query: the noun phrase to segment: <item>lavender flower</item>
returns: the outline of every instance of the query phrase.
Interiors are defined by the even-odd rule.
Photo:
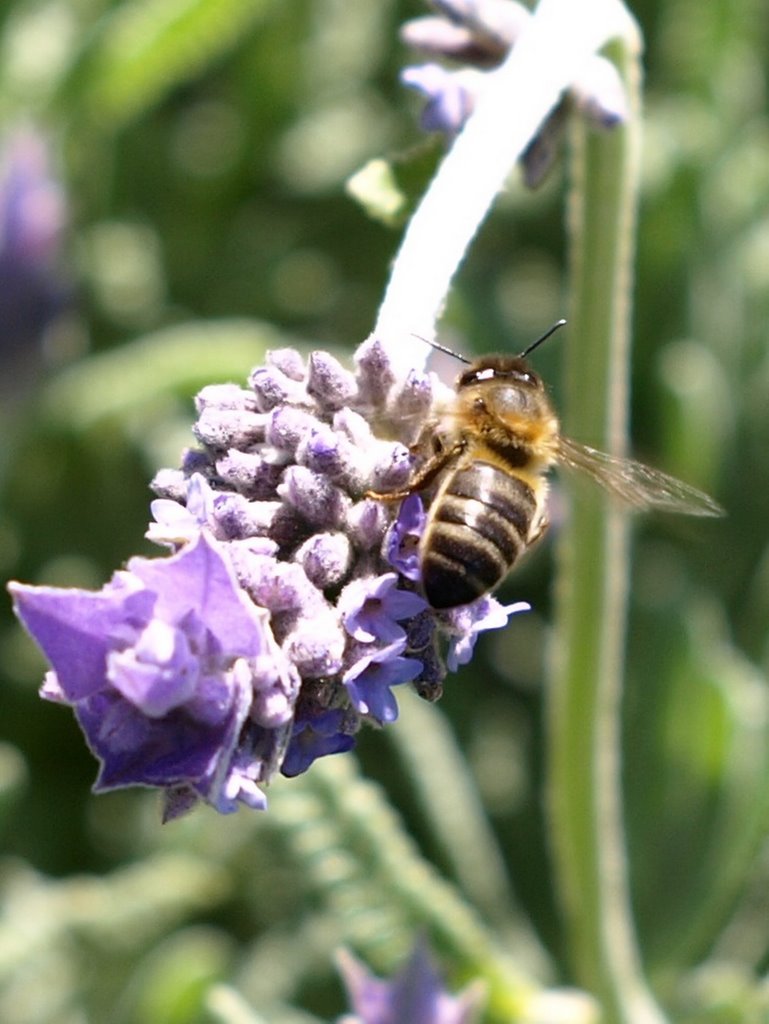
[[[433,62],[404,69],[401,76],[403,83],[419,91],[426,99],[421,119],[423,130],[454,135],[460,130],[473,111],[487,84],[487,72],[499,65],[516,42],[531,15],[523,5],[513,0],[434,0],[433,4],[443,16],[426,16],[407,22],[401,30],[402,41],[429,57],[447,59],[459,66],[451,70]],[[596,54],[587,63],[568,93],[548,117],[522,157],[526,185],[534,188],[544,179],[558,153],[569,110],[574,109],[596,127],[608,129],[628,119],[627,100],[619,73],[609,60]]]
[[[388,981],[377,978],[359,961],[344,950],[337,958],[354,1014],[340,1019],[339,1024],[446,1024],[470,1024],[477,1019],[482,997],[482,987],[476,983],[457,996],[449,995],[423,944],[418,942],[411,955],[398,974]]]
[[[278,350],[252,372],[248,390],[231,385],[205,388],[198,397],[197,448],[184,454],[182,470],[163,470],[155,479],[154,518],[146,536],[177,553],[163,559],[134,559],[98,593],[12,584],[17,613],[53,666],[42,696],[71,705],[100,766],[96,790],[139,784],[163,789],[169,818],[202,799],[222,812],[265,805],[262,788],[278,770],[291,777],[305,771],[316,758],[351,749],[363,721],[385,726],[398,717],[394,688],[410,682],[426,700],[439,697],[447,668],[468,662],[479,631],[500,626],[519,605],[505,609],[489,596],[463,609],[436,613],[419,592],[418,543],[427,516],[417,494],[398,504],[367,498],[368,490],[403,489],[413,469],[412,441],[440,386],[431,376],[414,371],[398,381],[383,347],[373,338],[358,348],[354,373],[323,352],[313,353],[306,364],[295,350]]]

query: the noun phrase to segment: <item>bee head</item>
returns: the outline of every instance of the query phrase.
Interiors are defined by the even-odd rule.
[[[543,388],[541,378],[532,370],[524,359],[518,356],[511,357],[491,355],[479,358],[460,374],[456,383],[457,391],[486,383],[507,384],[513,387],[536,390]]]
[[[462,355],[433,340],[414,335],[435,349],[451,356],[466,364],[469,367],[458,376],[455,386],[458,393],[467,387],[482,385],[487,382],[506,383],[513,387],[529,388],[540,391],[544,390],[541,378],[529,368],[525,358],[567,322],[563,318],[516,356],[508,356],[494,355],[482,357],[473,361]]]

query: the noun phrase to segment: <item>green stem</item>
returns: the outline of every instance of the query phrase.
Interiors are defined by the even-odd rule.
[[[554,865],[577,983],[595,993],[603,1003],[607,1021],[625,1024],[658,1024],[664,1019],[645,984],[634,934],[621,809],[621,704],[629,551],[625,520],[602,496],[580,487],[573,492],[570,511],[559,545],[559,575],[553,667],[548,714],[549,744],[549,807]],[[564,402],[564,432],[594,446],[622,453],[626,436],[631,275],[638,173],[639,60],[626,43],[612,51],[630,94],[632,113],[628,125],[608,133],[592,132],[581,119],[575,119],[574,165],[569,214],[572,288]]]

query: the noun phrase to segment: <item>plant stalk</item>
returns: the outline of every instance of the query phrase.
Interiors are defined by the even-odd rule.
[[[665,1021],[644,980],[633,924],[622,813],[621,756],[621,706],[629,561],[627,518],[601,494],[580,485],[571,492],[569,514],[559,540],[556,618],[548,710],[549,750],[549,809],[554,866],[577,983],[593,992],[603,1003],[607,1024],[660,1024]],[[626,440],[630,348],[631,268],[634,245],[639,159],[639,57],[625,41],[610,48],[630,95],[630,123],[609,133],[596,133],[575,117],[572,178],[569,203],[571,293],[564,401],[564,432],[596,447],[622,455]]]

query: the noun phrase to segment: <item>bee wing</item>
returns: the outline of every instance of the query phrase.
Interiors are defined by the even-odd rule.
[[[597,450],[561,435],[558,440],[558,462],[567,468],[587,474],[612,495],[627,504],[640,509],[657,509],[668,512],[698,516],[720,516],[725,514],[721,506],[706,494],[676,478],[641,463]]]

